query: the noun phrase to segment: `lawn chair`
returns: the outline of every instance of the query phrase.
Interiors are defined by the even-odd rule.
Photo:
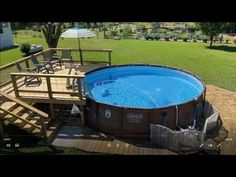
[[[69,50],[62,50],[61,62],[65,65],[64,62],[69,62],[69,67],[73,65],[73,60],[71,55],[71,51]]]
[[[46,73],[50,73],[50,71],[54,71],[53,70],[50,65],[49,65],[47,61],[39,62],[36,57],[35,55],[31,55],[31,60],[34,65],[37,69],[38,74],[39,72]]]
[[[62,69],[61,58],[59,57],[54,55],[52,51],[45,51],[47,52],[43,52],[44,61],[45,61],[46,63],[47,61],[50,66],[53,72],[54,74],[54,72],[53,68],[57,66],[59,64]]]
[[[26,86],[33,84],[37,84],[40,85],[42,81],[40,77],[36,76],[25,76],[25,79],[24,79]],[[19,63],[15,63],[16,67],[18,71],[18,72],[23,73],[37,73],[37,68],[30,68],[22,69],[22,68]]]

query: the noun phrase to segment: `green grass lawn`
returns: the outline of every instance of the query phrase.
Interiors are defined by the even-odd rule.
[[[142,63],[172,66],[187,70],[200,76],[207,84],[211,84],[234,91],[236,91],[236,44],[230,44],[222,46],[219,44],[215,44],[216,49],[210,49],[206,48],[209,44],[202,43],[178,42],[154,41],[128,40],[111,40],[99,39],[93,38],[95,39],[81,39],[81,48],[98,48],[96,49],[108,48],[114,49],[112,56],[112,64]],[[0,52],[1,65],[14,61],[22,57],[19,48]],[[47,46],[44,38],[29,38],[17,37],[17,43],[28,42],[35,44],[42,44],[45,50]],[[58,47],[77,48],[78,44],[76,39],[65,39],[59,41]]]

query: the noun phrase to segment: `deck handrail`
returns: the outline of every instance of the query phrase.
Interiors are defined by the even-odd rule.
[[[12,73],[9,75],[20,76],[27,76],[42,77],[48,77],[63,78],[82,78],[86,75],[83,74],[73,75],[57,74],[50,74],[34,73]]]
[[[79,51],[81,50],[83,52],[113,52],[113,49],[81,49],[67,48],[51,48],[52,50],[56,50],[60,51],[64,50]]]
[[[110,65],[111,65],[111,54],[113,51],[113,49],[84,49],[66,48],[50,48],[43,51],[34,54],[32,55],[38,56],[42,56],[44,52],[53,51],[60,51],[64,50],[77,51],[79,52],[79,58],[80,56],[79,61],[83,66],[83,62],[91,62],[102,63],[106,63]],[[0,72],[7,73],[10,71],[7,69],[11,69],[11,70],[15,67],[15,63],[20,63],[18,64],[25,63],[25,68],[30,68],[30,56],[28,56],[10,63],[2,66],[0,66]],[[101,61],[94,61],[84,60],[83,53],[84,52],[97,52],[108,53],[108,59],[104,59]],[[6,77],[8,78],[3,79],[5,80],[3,81],[0,80],[0,88],[6,85],[11,83],[12,82],[10,78]],[[77,62],[76,60],[75,62]]]
[[[92,62],[88,60],[84,60],[83,56],[83,52],[104,52],[108,53],[108,61],[98,61],[101,63],[109,63],[107,64],[111,65],[111,54],[113,51],[113,49],[82,49],[66,48],[51,48],[51,50],[57,51],[68,50],[73,51],[77,51],[79,52],[80,60],[81,65],[83,65],[84,62]]]
[[[48,93],[48,98],[52,100],[54,98],[53,94],[58,94],[56,93],[63,94],[74,94],[76,93],[80,99],[81,100],[85,99],[83,97],[82,91],[80,88],[80,80],[84,78],[84,76],[83,74],[73,75],[53,74],[49,74],[35,73],[10,73],[14,91],[16,97],[20,97],[19,93],[21,92],[36,93]],[[47,91],[43,90],[24,90],[20,89],[17,85],[17,78],[23,77],[27,77],[26,76],[45,78],[46,78]],[[78,88],[78,92],[70,91],[66,91],[64,92],[60,91],[56,91],[52,90],[51,78],[58,78],[73,79],[77,79]],[[65,86],[66,88],[66,85]]]
[[[28,57],[25,57],[21,59],[19,59],[15,61],[5,65],[1,66],[0,67],[0,71],[4,70],[5,69],[9,68],[16,65],[14,64],[17,63],[21,63],[26,62],[30,60],[30,56],[26,56]],[[38,56],[43,54],[41,53],[48,51],[52,49],[48,49],[34,54],[32,55]]]

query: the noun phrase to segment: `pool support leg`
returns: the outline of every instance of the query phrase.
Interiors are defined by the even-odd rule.
[[[85,125],[85,121],[84,112],[84,106],[81,105],[80,108],[81,120],[81,124],[84,128]]]

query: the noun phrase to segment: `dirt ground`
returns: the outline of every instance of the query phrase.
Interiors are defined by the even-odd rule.
[[[219,110],[221,118],[223,123],[223,127],[228,133],[228,135],[226,139],[220,144],[221,146],[221,153],[219,154],[226,155],[236,155],[236,92],[229,91],[215,86],[213,85],[207,85],[207,88],[206,99],[210,102]]]

